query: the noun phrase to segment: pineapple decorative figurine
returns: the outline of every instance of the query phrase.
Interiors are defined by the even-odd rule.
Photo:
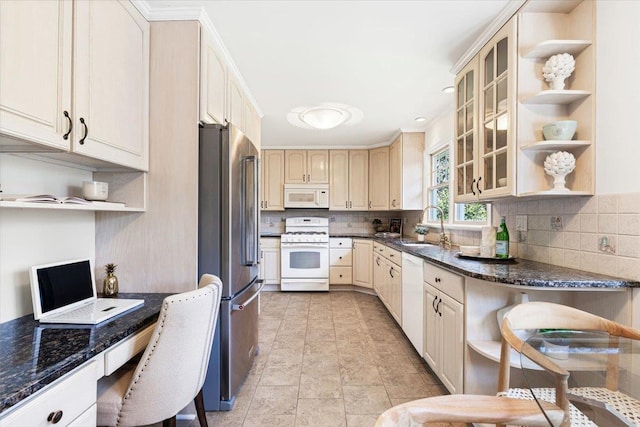
[[[113,296],[117,295],[119,290],[118,285],[118,278],[114,275],[117,265],[112,263],[108,263],[105,267],[106,275],[103,282],[103,292],[104,296]]]

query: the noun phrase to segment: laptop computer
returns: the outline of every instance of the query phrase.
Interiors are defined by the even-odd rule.
[[[96,288],[93,270],[89,259],[80,259],[35,266],[31,267],[30,278],[34,318],[42,323],[58,323],[94,325],[105,321],[117,315],[142,305],[144,300],[136,299],[97,298]]]

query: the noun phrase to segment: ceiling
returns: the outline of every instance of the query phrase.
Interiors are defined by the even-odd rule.
[[[151,9],[170,7],[203,6],[262,112],[262,146],[266,148],[301,146],[312,148],[367,147],[388,143],[399,131],[422,130],[440,114],[453,104],[453,94],[444,94],[442,89],[453,84],[452,67],[507,4],[509,0],[347,1],[234,1],[148,0]],[[363,118],[359,123],[328,130],[314,130],[295,127],[287,121],[287,113],[294,107],[316,105],[323,102],[347,104],[362,110]],[[427,119],[422,125],[413,120],[421,115]]]

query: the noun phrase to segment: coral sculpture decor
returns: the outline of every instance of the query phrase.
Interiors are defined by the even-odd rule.
[[[569,189],[565,187],[565,177],[575,169],[575,157],[570,153],[562,151],[550,154],[544,162],[544,169],[546,173],[554,178],[554,183],[553,191],[569,191]]]
[[[564,80],[569,77],[575,69],[575,61],[573,55],[566,53],[554,55],[548,59],[543,68],[543,77],[553,90],[563,90],[565,86]]]

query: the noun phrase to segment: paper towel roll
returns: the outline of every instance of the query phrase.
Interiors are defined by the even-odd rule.
[[[480,255],[483,257],[495,257],[495,250],[497,227],[482,227],[482,233],[480,249]]]

